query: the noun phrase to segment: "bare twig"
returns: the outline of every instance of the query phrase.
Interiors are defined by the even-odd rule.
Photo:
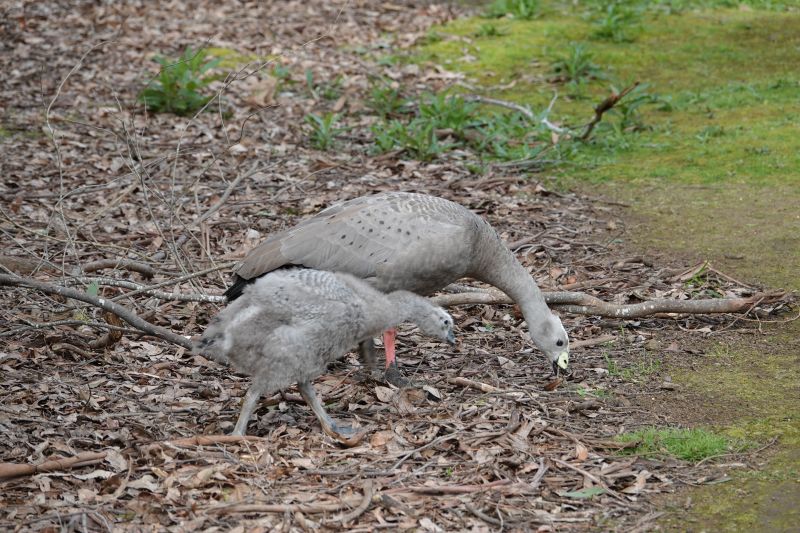
[[[150,288],[134,282],[112,278],[97,277],[93,278],[79,278],[71,280],[78,283],[87,284],[95,283],[100,286],[105,286],[118,287],[135,290],[137,294],[141,293],[161,300],[178,301],[191,301],[211,303],[225,303],[225,297],[221,295],[209,295],[193,293],[178,293],[162,291]]]
[[[256,173],[261,166],[257,163],[255,163],[248,172],[240,174],[237,177],[234,181],[230,183],[218,201],[210,208],[193,222],[194,225],[199,225],[209,218],[224,205],[232,192],[242,181]]]
[[[364,497],[361,503],[351,512],[329,520],[324,521],[325,524],[332,524],[338,522],[344,525],[345,524],[353,521],[367,511],[372,502],[375,492],[372,480],[366,480],[364,485],[363,492]]]
[[[507,108],[518,112],[524,116],[530,121],[536,123],[540,123],[552,131],[560,134],[566,131],[565,129],[554,125],[546,118],[542,119],[538,119],[528,107],[516,103],[503,100],[476,95],[466,95],[462,97],[465,101],[470,101]],[[552,104],[548,109],[552,108]]]
[[[263,503],[245,504],[225,505],[209,508],[211,512],[222,514],[249,513],[295,513],[299,512],[311,514],[316,514],[340,511],[359,501],[354,498],[344,498],[340,502],[332,503],[292,504],[273,504]]]
[[[147,322],[129,309],[107,299],[94,296],[87,293],[66,287],[59,286],[13,275],[0,275],[0,285],[21,286],[38,290],[50,294],[55,294],[65,297],[85,302],[113,313],[132,326],[147,334],[152,335],[191,350],[193,346],[188,339],[164,328]]]
[[[448,377],[446,381],[449,383],[475,389],[485,393],[501,392],[501,389],[487,384],[478,382],[462,377]]]
[[[147,278],[151,278],[156,275],[156,270],[151,266],[141,262],[127,259],[103,259],[91,262],[76,268],[76,275],[80,275],[81,271],[87,273],[109,268],[116,269],[125,269],[140,273]]]
[[[175,278],[139,289],[112,298],[113,301],[117,301],[122,299],[131,297],[135,295],[148,292],[161,287],[173,285],[192,279],[203,276],[210,273],[232,267],[236,263],[230,262],[223,264]]]
[[[470,494],[497,488],[513,484],[510,479],[503,479],[483,484],[448,485],[400,487],[386,491],[388,493],[394,494],[399,493],[409,493],[436,495],[441,494]]]
[[[33,465],[27,464],[5,463],[0,463],[0,480],[3,480],[45,472],[60,471],[100,463],[106,456],[106,452],[84,452],[72,457],[61,459],[52,459]]]
[[[583,133],[579,138],[584,141],[588,140],[594,128],[602,119],[603,114],[614,107],[618,102],[638,86],[641,83],[637,81],[630,86],[622,90],[621,92],[612,94],[594,108],[595,116],[586,125]]]
[[[222,444],[234,444],[242,442],[265,442],[267,439],[255,436],[221,435],[199,435],[197,436],[149,443],[141,446],[139,446],[133,448],[141,453],[149,453],[150,451],[164,447],[187,447],[206,446]]]
[[[488,523],[497,526],[502,527],[504,523],[500,520],[487,515],[471,504],[467,502],[465,505],[466,509],[475,516]]]

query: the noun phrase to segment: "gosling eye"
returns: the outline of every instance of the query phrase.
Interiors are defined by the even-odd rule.
[[[564,344],[563,340],[559,339],[558,341],[557,339],[556,345],[560,347],[564,345]]]

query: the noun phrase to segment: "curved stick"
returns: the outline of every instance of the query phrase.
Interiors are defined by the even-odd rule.
[[[23,286],[35,289],[45,293],[54,294],[77,300],[99,307],[116,315],[129,324],[145,333],[161,338],[190,350],[192,349],[192,344],[188,339],[169,330],[146,321],[127,308],[105,298],[97,297],[81,291],[14,275],[0,275],[0,285]]]

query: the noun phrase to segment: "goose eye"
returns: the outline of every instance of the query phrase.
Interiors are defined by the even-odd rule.
[[[560,338],[556,343],[556,345],[560,347],[563,346],[564,343],[562,339],[561,341]]]

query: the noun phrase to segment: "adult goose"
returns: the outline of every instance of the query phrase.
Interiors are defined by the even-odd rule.
[[[235,269],[234,283],[225,292],[228,301],[234,301],[249,283],[263,275],[281,268],[294,266],[349,273],[368,282],[382,292],[405,290],[426,296],[463,277],[470,277],[494,286],[504,292],[520,306],[534,343],[547,356],[555,373],[568,365],[568,337],[559,318],[549,310],[537,285],[487,222],[461,205],[442,198],[418,193],[388,192],[353,199],[335,204],[289,228],[273,235],[251,251]],[[388,381],[403,381],[397,372],[394,345],[394,329],[383,333]],[[374,363],[371,340],[360,345],[361,357],[370,365]]]
[[[236,369],[252,376],[253,381],[246,394],[233,435],[244,435],[251,415],[261,395],[275,392],[296,383],[302,396],[318,418],[325,432],[347,445],[355,445],[363,434],[350,427],[337,423],[328,415],[315,393],[312,380],[324,372],[328,363],[341,357],[357,344],[403,322],[415,322],[422,333],[442,341],[454,343],[453,322],[448,313],[425,298],[407,291],[379,292],[364,281],[347,274],[307,269],[283,269],[263,276],[244,290],[243,295],[212,319],[204,333],[194,343],[194,351],[233,365]]]

